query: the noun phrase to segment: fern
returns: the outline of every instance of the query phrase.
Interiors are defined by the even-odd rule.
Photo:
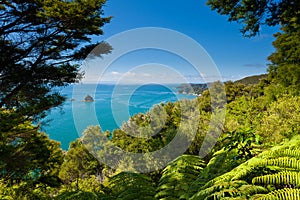
[[[296,199],[299,192],[298,190],[274,190],[275,188],[292,187],[300,187],[300,137],[296,137],[296,138],[279,146],[273,148],[260,154],[256,157],[250,159],[228,172],[209,181],[203,186],[199,188],[197,192],[193,195],[191,199],[245,199],[249,198],[254,199],[263,199],[271,196],[270,199],[281,199],[281,194],[283,199]],[[267,189],[262,186],[267,186]],[[278,196],[277,198],[273,195]],[[268,193],[273,190],[273,192]]]
[[[198,191],[203,185],[207,184],[211,180],[217,177],[221,177],[219,178],[222,179],[221,175],[231,170],[235,167],[239,165],[238,164],[234,159],[236,155],[235,153],[226,151],[225,149],[222,149],[214,153],[213,157],[209,162],[205,168],[203,169],[198,177],[193,183],[191,187],[192,192],[193,191]],[[210,182],[212,186],[216,180],[216,178],[214,181]]]
[[[277,199],[284,200],[299,200],[300,198],[300,189],[284,188],[284,189],[272,191],[271,193],[264,195],[260,196],[260,197],[254,199],[261,200],[273,200]]]
[[[216,200],[221,199],[226,197],[230,197],[231,198],[235,196],[237,196],[237,195],[239,191],[235,188],[228,188],[230,189],[221,190],[223,191],[216,192],[204,199],[207,200]]]
[[[237,180],[242,179],[254,173],[255,171],[256,170],[260,168],[264,168],[268,167],[278,171],[288,170],[295,171],[300,170],[300,162],[299,157],[295,157],[298,153],[296,152],[300,152],[300,148],[296,148],[292,150],[288,149],[284,146],[283,147],[274,151],[271,150],[263,153],[257,157],[251,159],[245,163],[241,165],[234,170],[237,171],[237,172],[233,178],[232,176],[232,180]],[[279,157],[281,156],[286,156],[284,157]]]
[[[253,185],[243,185],[239,188],[240,192],[240,195],[250,196],[256,194],[263,194],[268,192],[268,191],[265,187]]]
[[[284,157],[280,157],[278,158],[270,159],[266,159],[262,160],[257,163],[257,166],[276,166],[284,168],[289,168],[293,169],[300,170],[300,160],[296,159],[298,158]]]
[[[252,185],[248,185],[248,183],[244,181],[240,180],[239,180],[237,181],[236,181],[220,183],[209,188],[200,191],[191,198],[192,200],[201,199],[217,199],[230,197],[231,198],[236,198],[248,196],[259,193],[267,193],[268,191],[267,189],[261,186]]]
[[[190,185],[197,177],[204,166],[204,163],[199,156],[187,155],[182,155],[168,165],[163,171],[162,177],[160,179],[158,184],[157,193],[155,196],[156,198],[161,200],[164,199],[187,199],[188,197],[187,193],[188,193]]]
[[[282,172],[274,174],[270,174],[262,176],[256,177],[252,180],[253,184],[261,184],[268,185],[266,184],[279,185],[300,185],[300,172],[293,172],[285,171],[287,172]]]
[[[155,188],[150,178],[146,176],[141,174],[133,173],[122,172],[110,178],[108,183],[107,184],[107,188],[110,192],[112,197],[114,197],[114,199],[125,199],[123,200],[129,199],[127,200],[136,199],[154,199],[155,192]]]
[[[291,157],[300,158],[300,152],[298,148],[294,149],[290,149],[292,148],[290,146],[289,149],[286,149],[282,150],[282,149],[275,151],[269,153],[271,153],[270,156],[275,157]]]
[[[71,200],[75,199],[80,200],[85,200],[87,199],[92,200],[105,199],[110,200],[110,198],[104,195],[97,194],[92,192],[87,192],[80,191],[76,192],[66,192],[61,194],[54,199],[57,200]]]
[[[225,182],[217,184],[214,185],[205,189],[201,190],[190,199],[203,199],[218,191],[230,188],[235,188],[240,186],[244,184],[247,184],[247,182],[243,181],[237,181],[233,182]]]

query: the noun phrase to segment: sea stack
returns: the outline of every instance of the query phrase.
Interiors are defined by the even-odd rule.
[[[94,102],[94,100],[92,96],[88,95],[84,98],[84,102]]]

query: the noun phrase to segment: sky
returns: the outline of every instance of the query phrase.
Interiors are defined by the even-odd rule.
[[[247,76],[266,73],[268,64],[267,57],[275,50],[272,46],[273,34],[278,31],[278,28],[262,27],[258,36],[251,38],[244,38],[240,31],[242,26],[235,22],[227,22],[227,16],[222,16],[209,8],[203,0],[174,0],[170,1],[164,0],[110,0],[103,6],[104,16],[112,16],[112,21],[103,27],[104,35],[93,38],[96,41],[111,41],[113,49],[113,54],[118,52],[118,48],[132,47],[134,43],[142,41],[141,43],[158,39],[157,46],[134,49],[134,46],[124,54],[119,54],[114,57],[114,61],[107,66],[106,56],[96,61],[88,62],[85,67],[88,66],[86,82],[104,81],[109,82],[177,82],[184,80],[188,82],[197,82],[212,81],[217,78],[216,71],[210,74],[205,68],[210,69],[214,66],[201,63],[203,59],[197,63],[203,68],[195,68],[195,61],[192,63],[188,55],[206,53],[215,65],[215,67],[223,81],[232,80],[237,80]],[[144,30],[145,27],[151,27],[158,31],[150,35],[144,34],[132,37],[128,39],[125,37],[126,42],[121,42],[117,43],[119,35],[135,29]],[[169,34],[178,33],[175,37],[162,34],[156,35],[156,33],[164,29],[171,32]],[[188,49],[188,45],[192,40],[200,45],[203,49],[195,47]],[[186,39],[180,37],[184,35]],[[99,66],[103,68],[99,71]],[[181,56],[186,53],[187,56]]]

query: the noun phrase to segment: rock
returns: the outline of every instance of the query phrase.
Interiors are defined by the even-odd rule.
[[[84,100],[82,101],[87,102],[94,102],[94,100],[92,96],[88,95],[84,98]]]

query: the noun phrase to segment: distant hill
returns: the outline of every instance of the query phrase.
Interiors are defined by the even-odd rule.
[[[248,85],[258,84],[260,80],[267,77],[267,75],[265,74],[260,74],[262,75],[257,75],[246,77],[242,79],[236,81],[233,83],[238,83]]]
[[[179,94],[190,94],[201,95],[203,91],[204,91],[208,88],[211,83],[185,83],[176,87]],[[265,74],[260,74],[262,75],[257,75],[246,77],[242,79],[235,81],[233,82],[247,85],[251,85],[258,84],[260,80],[267,77],[267,75]]]
[[[176,87],[177,89],[179,94],[191,94],[200,95],[202,92],[208,88],[207,84],[200,84],[202,83],[197,84],[189,83],[190,84],[183,83],[185,84],[181,84],[181,85]]]

